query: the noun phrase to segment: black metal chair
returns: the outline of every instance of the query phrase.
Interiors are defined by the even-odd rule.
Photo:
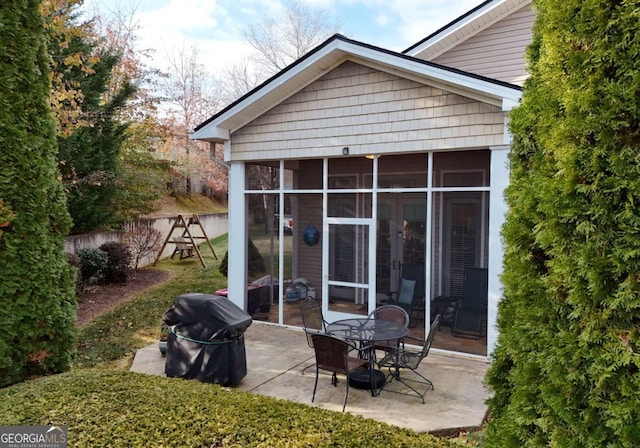
[[[327,322],[324,320],[320,302],[313,300],[304,300],[300,303],[300,307],[304,329],[309,347],[314,348],[311,336],[318,333],[326,333],[326,328]],[[313,363],[303,369],[301,373],[303,375],[306,369],[313,366]]]
[[[387,367],[389,372],[387,376],[389,381],[395,380],[402,383],[421,398],[423,404],[425,403],[424,396],[428,391],[434,389],[434,384],[417,370],[422,360],[426,358],[430,350],[441,316],[438,314],[432,322],[427,338],[424,340],[407,336],[405,340],[421,341],[422,347],[421,351],[416,351],[400,347],[390,352],[382,359],[377,363],[380,369]],[[410,383],[423,384],[428,387],[425,391],[421,392]],[[401,374],[402,369],[411,371],[417,378],[406,377]],[[393,392],[404,393],[390,389],[386,389]]]
[[[395,305],[384,305],[377,308],[368,315],[369,319],[384,320],[395,322],[407,327],[409,326],[410,319],[408,313],[402,307]],[[399,347],[402,341],[398,338],[393,340],[383,341],[375,343],[373,347],[373,354],[375,357],[375,350],[382,350],[386,353],[393,349]]]
[[[345,409],[349,391],[349,374],[357,369],[364,368],[369,368],[370,364],[369,360],[362,357],[354,357],[349,354],[352,350],[358,350],[359,352],[370,351],[369,347],[357,349],[345,341],[326,334],[317,333],[311,335],[312,343],[314,348],[316,360],[316,376],[312,398],[312,402],[314,401],[318,383],[319,371],[322,370],[332,372],[332,385],[337,386],[338,381],[337,374],[342,374],[347,377],[346,384],[346,389],[343,407],[343,413]]]
[[[425,287],[424,264],[416,264],[406,263],[402,265],[400,278],[398,287],[398,291],[394,291],[389,294],[391,303],[401,307],[406,311],[410,318],[410,322],[409,327],[415,327],[418,319],[414,317],[414,313],[423,305],[425,298]],[[414,323],[411,325],[412,319]]]
[[[488,270],[485,268],[466,268],[464,273],[463,288],[463,296],[455,312],[453,323],[451,329],[452,336],[465,338],[478,339],[486,335],[486,321],[488,296]]]

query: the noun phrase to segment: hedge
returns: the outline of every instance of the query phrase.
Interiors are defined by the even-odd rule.
[[[74,269],[70,266],[64,253],[64,238],[72,225],[66,209],[66,201],[57,169],[55,124],[49,106],[50,86],[44,35],[38,1],[7,0],[0,3],[0,168],[0,200],[13,216],[9,224],[4,228],[0,242],[0,365],[0,388],[31,376],[67,370],[74,353],[75,311]]]
[[[453,441],[437,439],[427,434],[418,433],[345,413],[339,413],[210,384],[113,370],[82,369],[23,383],[0,391],[0,421],[7,425],[67,425],[69,445],[77,447],[112,446],[142,447],[153,446],[183,447],[400,447],[444,448],[458,445]]]
[[[559,446],[566,447],[617,447],[640,446],[640,106],[640,9],[637,1],[584,0],[536,0],[533,4],[537,14],[533,42],[527,51],[531,76],[524,87],[522,103],[512,114],[511,180],[506,196],[509,209],[503,233],[506,245],[503,277],[504,297],[499,306],[498,325],[500,333],[487,379],[495,394],[489,403],[492,419],[487,428],[487,445],[501,447]]]

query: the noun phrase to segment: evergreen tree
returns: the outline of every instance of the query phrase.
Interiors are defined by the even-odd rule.
[[[49,43],[48,48],[53,64],[52,78],[65,89],[61,101],[59,95],[55,96],[58,115],[60,132],[58,138],[61,168],[68,196],[68,206],[73,222],[73,233],[87,232],[100,228],[109,228],[116,218],[117,211],[114,202],[119,184],[119,154],[126,138],[127,124],[119,121],[120,113],[135,92],[134,86],[125,80],[116,91],[110,91],[110,81],[121,55],[108,48],[98,50],[98,44],[90,34],[91,26],[80,21],[75,10],[78,5],[77,0],[67,0],[65,5],[48,12],[47,18]],[[73,97],[65,101],[71,91],[75,92]]]
[[[119,170],[118,160],[122,145],[126,137],[127,124],[119,122],[118,114],[135,91],[134,85],[127,83],[113,97],[105,98],[111,73],[118,61],[118,55],[110,54],[102,54],[87,73],[87,67],[80,67],[68,71],[65,75],[76,79],[83,96],[81,107],[82,115],[89,125],[79,127],[69,136],[59,136],[59,159],[63,161],[62,168],[68,190],[68,206],[74,223],[73,232],[80,233],[108,227],[113,223],[117,210],[112,203],[117,193]],[[71,52],[92,53],[93,45],[85,40],[76,38],[70,44],[67,50]]]
[[[570,447],[639,446],[640,440],[640,208],[640,8],[638,0],[533,0],[537,14],[533,42],[528,51],[530,78],[525,85],[522,103],[513,113],[511,127],[514,138],[511,155],[511,181],[506,195],[509,209],[503,234],[506,245],[503,277],[504,295],[499,307],[498,326],[500,333],[487,380],[495,395],[488,401],[492,418],[487,429],[487,445],[499,447],[559,446]]]
[[[57,169],[55,124],[49,106],[50,83],[48,61],[41,15],[38,8],[40,2],[35,0],[5,0],[0,5],[0,146],[0,200],[10,217],[0,237],[0,301],[0,387],[17,382],[30,376],[68,370],[75,347],[75,311],[74,274],[64,253],[64,239],[71,225],[66,208],[65,198]]]
[[[82,85],[84,95],[83,112],[91,116],[92,125],[79,128],[70,137],[59,137],[59,158],[66,161],[62,168],[63,174],[67,175],[68,195],[69,211],[73,220],[73,233],[81,233],[103,228],[109,228],[114,222],[117,210],[113,202],[117,193],[119,173],[119,155],[126,136],[127,123],[119,123],[116,117],[117,110],[123,106],[134,90],[133,86],[129,85],[107,104],[101,104],[101,95],[104,91],[112,65],[117,58],[113,56],[103,58],[94,66],[95,72]]]

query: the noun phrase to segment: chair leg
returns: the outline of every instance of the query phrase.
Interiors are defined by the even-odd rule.
[[[418,321],[417,317],[412,317],[415,312],[416,311],[412,310],[409,313],[409,323],[408,328],[414,328],[417,326],[418,322]]]
[[[316,374],[314,387],[312,399],[312,402],[314,402],[317,386],[318,385],[319,369],[316,363]]]
[[[398,374],[396,379],[410,389],[421,398],[423,404],[425,404],[424,397],[429,390],[434,390],[433,383],[421,374],[415,370],[412,370],[413,373],[417,375],[425,381],[414,380],[403,378]],[[410,385],[408,382],[412,382],[422,384],[426,384],[427,388],[424,392],[420,393],[417,389]]]
[[[347,400],[349,391],[349,382],[348,375],[347,373],[346,390],[345,397],[343,405],[343,409],[342,412],[344,412],[346,407]]]
[[[419,397],[421,398],[423,404],[425,404],[424,397],[429,390],[434,390],[434,386],[432,382],[424,376],[415,370],[408,369],[415,374],[420,377],[423,381],[416,380],[402,377],[399,370],[393,371],[389,366],[389,372],[387,376],[388,382],[395,380],[403,384]],[[422,393],[412,386],[409,382],[427,385],[427,389]],[[407,395],[413,395],[402,392],[395,391],[391,389],[385,389],[392,392]]]

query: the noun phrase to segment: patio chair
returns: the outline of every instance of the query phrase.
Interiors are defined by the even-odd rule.
[[[318,383],[319,371],[322,370],[332,372],[332,386],[337,387],[338,380],[337,374],[344,374],[347,378],[345,396],[343,406],[343,413],[345,409],[349,391],[349,382],[348,378],[351,373],[358,369],[369,367],[370,361],[361,357],[354,357],[349,354],[353,349],[362,352],[370,350],[369,347],[358,349],[345,341],[327,334],[316,333],[311,335],[313,345],[316,359],[316,376],[312,400],[314,402]]]
[[[300,303],[300,307],[304,329],[309,347],[314,348],[311,336],[318,333],[326,333],[326,328],[327,322],[324,320],[321,307],[321,303],[319,301],[311,300],[305,300]],[[303,369],[301,373],[303,375],[306,369],[313,366],[313,363]]]
[[[487,296],[488,292],[488,270],[485,268],[466,268],[464,273],[463,288],[463,296],[455,312],[453,323],[451,329],[452,336],[465,338],[478,339],[486,335]]]
[[[406,327],[408,327],[410,320],[408,313],[401,307],[396,305],[384,305],[377,308],[368,315],[369,319],[385,320],[399,323]],[[390,351],[390,349],[394,349],[399,347],[402,341],[398,339],[383,341],[375,343],[373,347],[373,354],[375,358],[375,350],[383,350],[385,353]]]
[[[422,360],[426,358],[430,350],[441,317],[438,313],[432,323],[427,337],[424,341],[419,339],[407,336],[406,341],[412,340],[422,342],[422,350],[416,351],[400,347],[388,354],[377,363],[379,368],[387,367],[389,372],[387,376],[389,381],[395,380],[402,383],[421,398],[423,404],[425,403],[424,396],[428,391],[434,389],[434,384],[417,370]],[[403,369],[411,371],[417,378],[406,377],[400,373]],[[428,386],[425,391],[421,392],[411,384],[422,384]],[[394,392],[406,394],[405,392],[395,391],[391,389],[386,389]]]
[[[418,310],[423,304],[425,297],[425,289],[424,264],[411,264],[407,263],[402,265],[398,291],[394,291],[389,293],[392,304],[399,306],[405,310],[410,318],[410,322],[409,327],[414,328],[417,324],[417,319],[414,318],[414,312]],[[414,323],[411,325],[412,319]]]

